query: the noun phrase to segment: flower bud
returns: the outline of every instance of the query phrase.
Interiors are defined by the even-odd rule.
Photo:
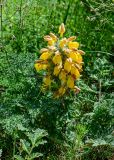
[[[72,41],[76,39],[76,36],[72,36],[67,39],[69,41],[67,42]]]
[[[85,52],[81,50],[78,50],[78,54],[79,52],[82,56],[83,54],[84,56]]]
[[[51,33],[50,32],[50,36],[56,43],[57,39],[57,36],[55,34]]]
[[[48,52],[48,49],[46,48],[42,48],[40,51],[40,53],[47,52]]]
[[[65,28],[64,23],[62,23],[59,28],[59,32],[61,37],[62,37],[65,31]]]

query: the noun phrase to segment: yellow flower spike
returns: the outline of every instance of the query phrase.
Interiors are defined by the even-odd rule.
[[[60,48],[62,48],[66,45],[67,41],[66,37],[65,39],[64,37],[61,41],[60,39],[59,47],[60,45]]]
[[[77,42],[69,42],[68,45],[69,49],[76,49],[74,48],[78,49],[79,45],[79,43]]]
[[[80,77],[80,72],[82,71],[82,67],[83,63],[82,56],[84,53],[82,50],[78,50],[79,44],[75,39],[76,39],[76,36],[72,36],[68,38],[63,37],[63,35],[65,32],[65,27],[63,23],[62,23],[59,28],[60,40],[55,34],[51,33],[48,35],[44,36],[44,40],[48,43],[47,46],[47,47],[41,49],[40,52],[41,54],[39,59],[35,62],[34,66],[37,71],[42,71],[41,73],[43,78],[42,91],[46,92],[44,91],[51,89],[54,98],[59,98],[63,96],[64,94],[67,95],[66,92],[67,90],[72,91],[73,91],[76,93],[77,93],[81,90],[76,86],[74,86],[75,81]],[[46,73],[46,77],[45,75]]]
[[[57,40],[58,39],[56,35],[52,33],[50,33],[50,36],[53,40],[54,41],[56,42]]]
[[[64,65],[64,69],[69,73],[71,70],[72,63],[72,59],[71,58],[67,58]]]
[[[59,66],[55,66],[54,69],[53,75],[54,74],[55,76],[59,76],[58,75],[62,67],[60,64]]]
[[[72,74],[74,78],[77,79],[80,77],[80,74],[77,68],[73,65],[72,64],[71,71],[71,76]]]
[[[40,57],[41,60],[46,60],[50,58],[51,57],[51,53],[49,52],[43,52],[41,56]]]
[[[62,86],[61,86],[58,91],[59,95],[61,96],[65,94],[66,90],[66,88]]]
[[[59,75],[59,78],[62,82],[63,84],[66,80],[66,76],[67,74],[63,68]]]
[[[67,87],[73,89],[74,87],[74,79],[70,74],[68,77],[67,83]]]
[[[46,86],[50,86],[52,81],[50,77],[51,76],[48,76],[44,77],[43,81]]]
[[[72,41],[76,39],[76,36],[72,36],[67,39],[68,42]]]
[[[55,54],[55,55],[52,60],[55,65],[57,64],[61,64],[62,62],[62,60],[61,55],[59,51],[58,50]]]
[[[59,28],[59,31],[61,38],[65,32],[65,28],[64,23],[62,23]]]

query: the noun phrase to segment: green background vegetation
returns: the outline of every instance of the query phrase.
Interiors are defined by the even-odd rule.
[[[1,0],[1,18],[0,61],[0,73],[1,71],[0,88],[1,101],[0,110],[0,151],[1,159],[6,160],[10,160],[14,159],[21,160],[43,159],[50,160],[112,160],[114,151],[114,93],[113,95],[114,83],[113,79],[114,75],[113,65],[114,53],[114,0],[32,0]],[[39,50],[46,45],[43,40],[43,36],[51,32],[58,33],[58,27],[63,21],[66,27],[66,37],[76,35],[78,41],[81,45],[81,49],[85,51],[83,71],[81,79],[76,84],[81,88],[81,92],[77,95],[63,98],[58,100],[53,99],[48,93],[44,94],[40,92],[41,79],[36,72],[34,68],[34,62],[39,56]]]

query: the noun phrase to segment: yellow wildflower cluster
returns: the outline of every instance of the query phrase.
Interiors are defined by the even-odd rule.
[[[76,86],[75,85],[75,81],[80,78],[80,73],[82,70],[82,65],[83,63],[82,56],[84,53],[83,51],[78,49],[79,47],[79,43],[74,41],[76,38],[77,37],[73,36],[69,38],[63,38],[63,35],[65,31],[65,27],[63,23],[62,23],[59,28],[60,39],[55,34],[51,33],[48,35],[44,36],[44,40],[47,41],[48,44],[46,48],[41,49],[40,54],[41,52],[41,55],[35,64],[35,67],[38,72],[42,70],[43,70],[43,83],[42,88],[45,89],[51,89],[52,92],[54,92],[54,97],[58,98],[59,97],[63,96],[64,94],[70,92],[68,91],[72,90],[76,92],[79,92],[80,89]]]

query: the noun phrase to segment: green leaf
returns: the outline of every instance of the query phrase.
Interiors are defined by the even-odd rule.
[[[35,158],[37,158],[43,156],[43,154],[41,153],[33,153],[30,155],[30,159],[33,160]]]
[[[24,160],[24,158],[23,158],[19,155],[14,155],[14,158],[18,160]]]
[[[22,140],[21,138],[20,142],[22,143],[22,148],[25,152],[29,154],[29,151],[30,143],[25,140]]]
[[[101,139],[96,139],[98,140],[95,140],[93,145],[91,146],[95,147],[103,145],[107,145],[106,141]]]
[[[42,141],[42,138],[48,135],[46,131],[42,129],[38,129],[36,130],[32,133],[28,133],[27,135],[33,146],[39,141]],[[39,142],[38,145],[40,144]],[[41,143],[42,145],[42,142]],[[44,141],[44,143],[45,143],[45,142]]]

